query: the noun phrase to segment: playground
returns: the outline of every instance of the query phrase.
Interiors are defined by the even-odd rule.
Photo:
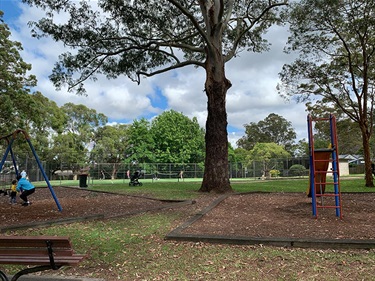
[[[211,252],[219,251],[228,245],[229,255],[237,255],[239,250],[245,254],[241,261],[246,260],[246,267],[255,268],[256,272],[238,270],[234,268],[226,273],[235,280],[273,280],[281,275],[288,280],[297,276],[303,276],[308,280],[317,274],[314,266],[309,270],[298,265],[303,270],[297,271],[294,265],[315,259],[318,249],[325,248],[320,254],[325,261],[329,255],[337,255],[344,266],[349,262],[345,253],[362,256],[351,265],[342,268],[330,267],[333,271],[327,275],[343,276],[348,280],[358,280],[374,274],[373,268],[367,266],[367,253],[371,254],[375,246],[373,235],[375,228],[375,194],[366,192],[340,192],[335,141],[333,146],[323,151],[329,155],[319,159],[320,151],[312,149],[310,180],[291,180],[288,185],[302,185],[298,190],[285,192],[280,189],[262,193],[265,181],[255,181],[247,187],[257,186],[256,190],[229,194],[202,194],[191,190],[189,200],[157,199],[152,195],[157,183],[148,183],[144,186],[131,186],[123,182],[118,186],[110,181],[114,191],[100,191],[87,186],[83,188],[54,185],[53,189],[48,179],[43,187],[39,185],[31,197],[32,205],[9,204],[9,196],[0,194],[0,209],[1,213],[0,228],[1,232],[9,234],[41,233],[49,232],[48,226],[60,234],[62,229],[69,231],[70,225],[75,230],[68,235],[80,241],[83,252],[90,253],[86,262],[83,266],[71,268],[60,274],[66,275],[102,277],[109,281],[116,280],[146,280],[153,271],[143,265],[146,259],[153,268],[162,268],[158,264],[168,264],[167,274],[181,274],[184,280],[198,280],[201,274],[208,274],[206,269],[189,269],[193,263],[184,264],[191,259],[196,260],[197,255],[203,248]],[[102,249],[101,242],[90,242],[87,238],[102,232],[101,237],[114,236],[107,241],[117,241],[121,235],[120,245]],[[164,185],[164,193],[172,193],[177,190],[181,197],[182,190],[184,183],[175,182]],[[215,262],[205,260],[210,267],[226,268],[228,256]],[[179,256],[180,248],[190,248],[181,251],[183,254],[182,265],[177,262],[175,270],[169,260]],[[105,256],[100,255],[100,260],[110,258],[111,262],[102,262],[100,267],[93,269],[92,264],[98,264],[97,251]],[[126,238],[133,219],[139,220],[135,227],[135,233]],[[153,227],[159,218],[168,217],[170,224],[161,223],[157,228]],[[287,250],[287,255],[294,255],[292,264],[283,258]],[[262,258],[248,258],[254,250]],[[272,267],[273,262],[283,263],[283,267]],[[276,250],[271,247],[264,251],[264,245],[279,246]],[[168,248],[173,248],[173,255],[168,258]],[[218,247],[210,248],[210,243],[221,243]],[[333,185],[334,192],[325,193],[326,184],[329,191]],[[304,189],[309,186],[310,190],[310,199]],[[103,223],[104,229],[97,228],[96,223]],[[312,247],[308,252],[296,249]],[[147,225],[147,217],[151,218],[151,225]],[[205,276],[204,280],[219,280]],[[328,162],[332,162],[332,169],[327,168]],[[163,277],[166,273],[162,270],[158,275]],[[13,154],[9,144],[7,153]],[[148,249],[145,254],[138,247]],[[270,185],[274,187],[276,182],[271,180]],[[325,177],[328,169],[332,175]],[[186,268],[186,272],[181,272],[181,267]],[[263,251],[269,252],[263,258]],[[206,258],[212,259],[209,252]],[[243,184],[233,182],[234,186]],[[113,258],[117,266],[113,267]],[[131,194],[130,190],[139,191]],[[342,210],[340,201],[344,202]],[[164,255],[155,254],[162,251]],[[363,270],[357,271],[359,265]],[[345,249],[340,252],[334,249]],[[108,251],[115,251],[109,255]],[[187,252],[192,253],[190,258]],[[270,262],[264,263],[268,258]]]
[[[47,187],[38,187],[31,198],[32,206],[10,205],[7,196],[0,195],[0,208],[1,214],[0,229],[8,235],[68,235],[72,239],[77,251],[90,254],[82,266],[69,268],[57,273],[61,276],[94,276],[108,281],[121,280],[152,280],[156,274],[161,278],[156,280],[223,280],[219,277],[226,276],[231,280],[311,280],[324,268],[327,279],[322,278],[318,280],[333,280],[330,276],[340,276],[339,280],[371,280],[370,276],[375,274],[373,265],[373,250],[330,249],[320,249],[319,244],[313,244],[311,249],[301,249],[297,247],[265,247],[267,239],[274,238],[302,239],[306,241],[317,239],[341,241],[345,240],[358,241],[374,240],[375,193],[343,193],[343,219],[338,218],[332,209],[320,210],[318,219],[311,215],[311,198],[307,197],[305,192],[253,192],[224,195],[195,193],[194,199],[183,201],[169,200],[165,201],[150,199],[150,192],[154,187],[150,183],[141,187],[130,187],[126,184],[122,189],[135,189],[144,190],[144,196],[134,196],[95,191],[88,189],[53,186],[63,208],[59,211]],[[265,239],[256,245],[243,245],[244,238],[254,238]],[[225,271],[199,279],[199,276],[206,274],[208,268],[215,272],[225,267]],[[187,239],[193,237],[203,237],[205,242],[218,242],[221,244],[203,243]],[[186,238],[181,241],[166,239],[173,233]],[[238,259],[244,266],[245,270],[240,270],[235,266]],[[313,263],[315,266],[306,267],[306,263]],[[232,245],[240,240],[242,245]],[[173,279],[178,274],[182,279]],[[275,263],[283,265],[274,267]],[[304,278],[296,279],[296,275]]]
[[[56,193],[63,208],[61,212],[57,209],[48,188],[40,188],[31,196],[33,204],[28,207],[24,207],[19,204],[10,205],[8,196],[0,195],[0,210],[1,214],[0,227],[2,231],[28,227],[61,223],[66,223],[83,220],[97,220],[124,217],[149,212],[168,210],[177,210],[184,213],[185,221],[206,209],[203,215],[193,223],[189,224],[181,233],[186,234],[199,234],[211,236],[244,237],[283,237],[317,239],[346,239],[363,240],[372,239],[375,232],[375,202],[375,193],[343,193],[342,197],[345,204],[343,219],[336,217],[333,209],[325,209],[320,212],[318,220],[311,216],[311,198],[308,198],[304,192],[298,193],[267,193],[255,192],[222,196],[209,194],[197,194],[196,200],[176,201],[168,201],[152,199],[148,197],[123,195],[76,188],[54,187]]]

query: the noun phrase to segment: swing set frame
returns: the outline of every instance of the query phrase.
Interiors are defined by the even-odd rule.
[[[12,148],[13,143],[19,134],[23,134],[23,135],[31,150],[34,156],[40,170],[47,185],[56,204],[59,211],[61,212],[62,208],[50,182],[47,175],[44,170],[42,165],[36,152],[30,140],[30,136],[29,135],[26,131],[21,129],[17,129],[12,133],[8,135],[1,137],[0,136],[0,140],[5,140],[7,143],[7,147],[0,163],[0,171],[1,171],[7,158],[9,153],[10,153],[14,167],[16,175],[17,177],[19,174],[19,170],[18,170],[16,161]]]

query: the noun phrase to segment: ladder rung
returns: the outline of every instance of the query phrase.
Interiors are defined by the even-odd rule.
[[[329,182],[331,181],[327,182],[323,182],[317,181],[315,179],[314,183],[319,184],[340,184],[337,182]]]
[[[321,208],[322,210],[322,208],[335,209],[341,209],[341,206],[325,206],[317,205],[317,208]]]
[[[322,194],[318,193],[317,192],[316,197],[339,197],[339,194]]]
[[[312,118],[311,114],[308,117],[308,127],[309,149],[309,154],[311,162],[311,166],[313,179],[309,179],[314,186],[309,187],[314,189],[313,196],[313,213],[317,219],[318,215],[317,208],[325,208],[336,209],[336,215],[342,217],[340,182],[338,151],[336,125],[336,118],[330,114],[330,116],[326,118]],[[330,125],[330,141],[331,143],[329,148],[319,148],[315,149],[314,144],[314,135],[313,122],[317,121],[329,121]],[[326,171],[317,171],[316,168],[320,166],[327,166],[332,166]],[[321,192],[327,185],[329,188],[329,193],[319,193],[317,189],[314,188],[320,188]],[[325,155],[321,154],[319,158],[318,153],[320,152],[325,152]],[[323,200],[324,196],[328,199]],[[328,205],[324,205],[323,203],[328,203]],[[332,193],[332,185],[334,189]]]
[[[324,117],[321,118],[311,119],[311,121],[327,121],[331,119],[329,118],[322,118]]]

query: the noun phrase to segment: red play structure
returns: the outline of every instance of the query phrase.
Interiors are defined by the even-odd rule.
[[[338,146],[336,128],[336,119],[332,114],[327,118],[322,118],[314,119],[309,115],[307,119],[308,123],[309,148],[310,162],[310,178],[309,195],[312,199],[312,207],[313,217],[318,218],[318,208],[332,208],[336,210],[336,216],[342,218],[341,197],[339,174]],[[330,129],[330,144],[329,148],[325,148],[315,149],[314,144],[313,122],[326,122],[329,121]],[[326,192],[326,186],[333,186],[333,192]],[[332,179],[327,177],[327,173],[332,174]],[[329,169],[329,165],[331,162],[331,169]],[[334,199],[329,201],[329,198]]]

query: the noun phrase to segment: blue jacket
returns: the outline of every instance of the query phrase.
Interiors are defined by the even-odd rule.
[[[17,188],[16,186],[17,191],[30,190],[35,188],[27,179],[23,178],[19,179],[19,180],[17,184]]]

